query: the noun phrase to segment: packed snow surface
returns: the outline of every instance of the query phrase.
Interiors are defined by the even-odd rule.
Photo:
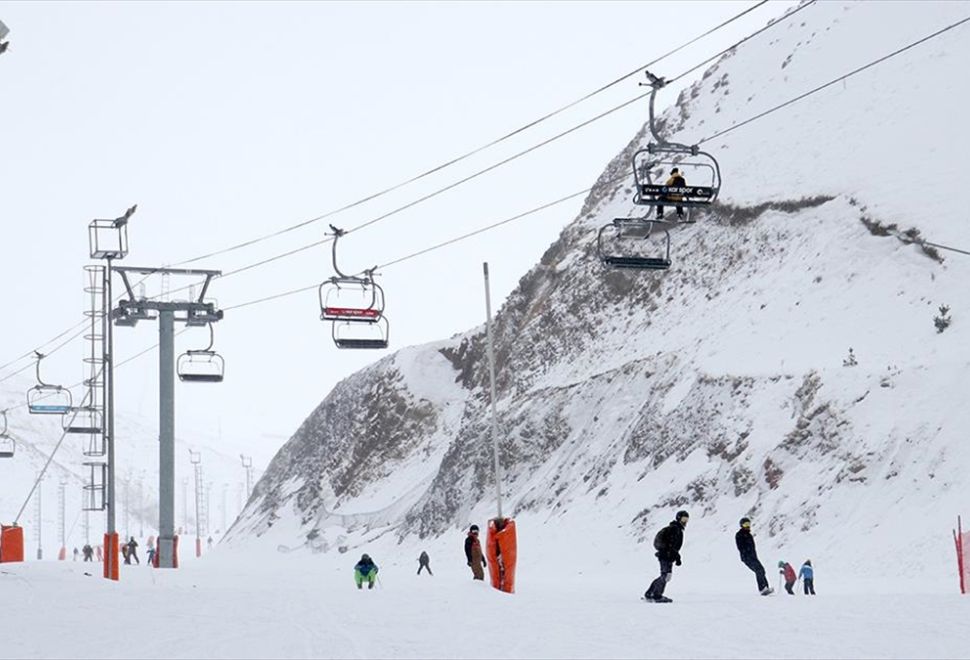
[[[590,571],[558,562],[555,557],[525,562],[520,591],[511,597],[471,580],[457,539],[450,552],[430,555],[434,577],[416,575],[417,553],[374,554],[382,578],[373,591],[357,591],[350,574],[358,555],[235,557],[216,550],[207,560],[174,572],[125,565],[120,584],[84,575],[84,564],[44,562],[2,567],[0,590],[8,604],[3,616],[2,658],[267,658],[488,658],[492,657],[741,658],[965,657],[970,646],[970,600],[956,595],[898,594],[880,595],[847,589],[818,576],[817,597],[778,595],[765,598],[754,594],[753,579],[741,570],[724,577],[734,592],[680,589],[677,576],[667,589],[675,603],[663,606],[638,601],[630,580],[640,568],[629,565]],[[694,570],[686,553],[683,573]]]

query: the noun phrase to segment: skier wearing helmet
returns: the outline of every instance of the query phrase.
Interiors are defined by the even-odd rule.
[[[746,516],[739,521],[740,528],[736,534],[736,543],[742,563],[755,573],[759,592],[763,595],[770,595],[774,590],[770,588],[764,568],[758,558],[754,538],[751,532],[751,521]]]
[[[665,586],[672,579],[673,565],[680,566],[682,562],[680,554],[684,538],[684,531],[690,515],[684,510],[677,512],[674,520],[658,532],[654,540],[655,553],[660,565],[660,576],[653,581],[644,595],[644,600],[660,603],[668,603],[673,601],[664,595]]]

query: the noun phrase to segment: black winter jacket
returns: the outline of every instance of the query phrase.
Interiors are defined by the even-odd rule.
[[[683,545],[684,535],[684,528],[676,519],[660,531],[658,540],[660,546],[656,553],[658,559],[670,561],[676,561],[680,559],[680,551]]]
[[[740,528],[736,535],[736,544],[742,561],[751,560],[757,560],[757,553],[754,538],[749,529]]]

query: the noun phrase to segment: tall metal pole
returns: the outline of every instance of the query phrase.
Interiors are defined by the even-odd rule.
[[[174,529],[175,448],[174,437],[174,368],[175,364],[174,351],[174,311],[159,311],[159,391],[160,395],[159,414],[159,538],[158,540],[159,568],[175,568]]]
[[[490,299],[490,289],[488,263],[486,261],[483,265],[487,319],[486,323],[487,343],[487,350],[489,366],[490,386],[491,430],[493,445],[493,454],[498,516],[499,519],[503,518],[502,497],[502,492],[501,488],[502,478],[499,456],[499,437],[496,404],[497,396],[496,391],[494,354],[492,328],[492,317]]]
[[[37,544],[36,555],[38,560],[43,559],[42,544],[42,489],[43,477],[42,475],[35,493],[36,498],[35,503],[36,531],[36,536]]]
[[[107,459],[107,481],[106,485],[107,497],[106,534],[114,537],[117,533],[116,522],[115,472],[115,428],[113,338],[113,325],[111,317],[111,310],[113,298],[112,287],[112,257],[107,257],[104,272],[104,294],[106,303],[104,311],[104,338],[103,367],[105,375],[105,440]],[[105,577],[117,579],[118,571],[118,554],[111,546],[105,547],[104,568]]]

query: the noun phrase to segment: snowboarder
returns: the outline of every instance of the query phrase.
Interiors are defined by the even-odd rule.
[[[806,560],[799,570],[799,579],[803,580],[804,595],[815,595],[814,584],[814,571],[811,560]]]
[[[769,595],[775,591],[769,586],[764,567],[758,559],[754,538],[750,530],[751,526],[751,522],[749,518],[745,517],[740,520],[740,528],[736,534],[736,543],[740,556],[742,562],[751,570],[755,573],[759,592],[763,595]]]
[[[464,548],[468,566],[472,569],[474,580],[484,580],[484,569],[487,565],[479,539],[479,526],[472,524],[470,528],[465,540]]]
[[[126,563],[130,563],[133,558],[137,565],[141,563],[137,555],[137,550],[138,544],[134,537],[130,537],[127,547]]]
[[[660,565],[660,576],[653,581],[643,597],[648,601],[663,603],[672,602],[670,598],[664,596],[665,585],[672,579],[673,565],[681,566],[681,559],[680,550],[683,544],[685,527],[689,519],[689,514],[685,511],[679,511],[672,522],[657,533],[654,540],[655,553]]]
[[[75,562],[78,560],[79,552],[78,548],[74,546],[73,553],[73,561]]]
[[[147,562],[146,562],[148,566],[153,566],[156,552],[154,545],[149,544],[147,548]]]
[[[676,167],[670,171],[670,176],[664,186],[673,187],[686,187],[686,180]],[[680,195],[663,195],[660,200],[676,202],[681,202],[684,198]],[[679,204],[675,206],[678,220],[684,220],[684,207]],[[657,221],[664,218],[664,206],[658,204],[656,217]]]
[[[430,568],[430,561],[429,556],[426,551],[422,551],[418,559],[419,563],[419,568],[417,574],[420,575],[423,570],[427,570],[429,574],[433,576],[433,574]]]
[[[790,595],[794,595],[793,588],[797,580],[797,576],[792,566],[788,563],[784,561],[778,561],[779,575],[783,576],[785,589]]]
[[[354,566],[355,581],[358,589],[362,589],[363,582],[367,580],[369,589],[373,589],[374,583],[376,579],[378,571],[378,567],[367,554],[363,554],[360,561]]]
[[[83,558],[83,562],[93,562],[94,548],[89,544],[85,544],[82,549]]]

